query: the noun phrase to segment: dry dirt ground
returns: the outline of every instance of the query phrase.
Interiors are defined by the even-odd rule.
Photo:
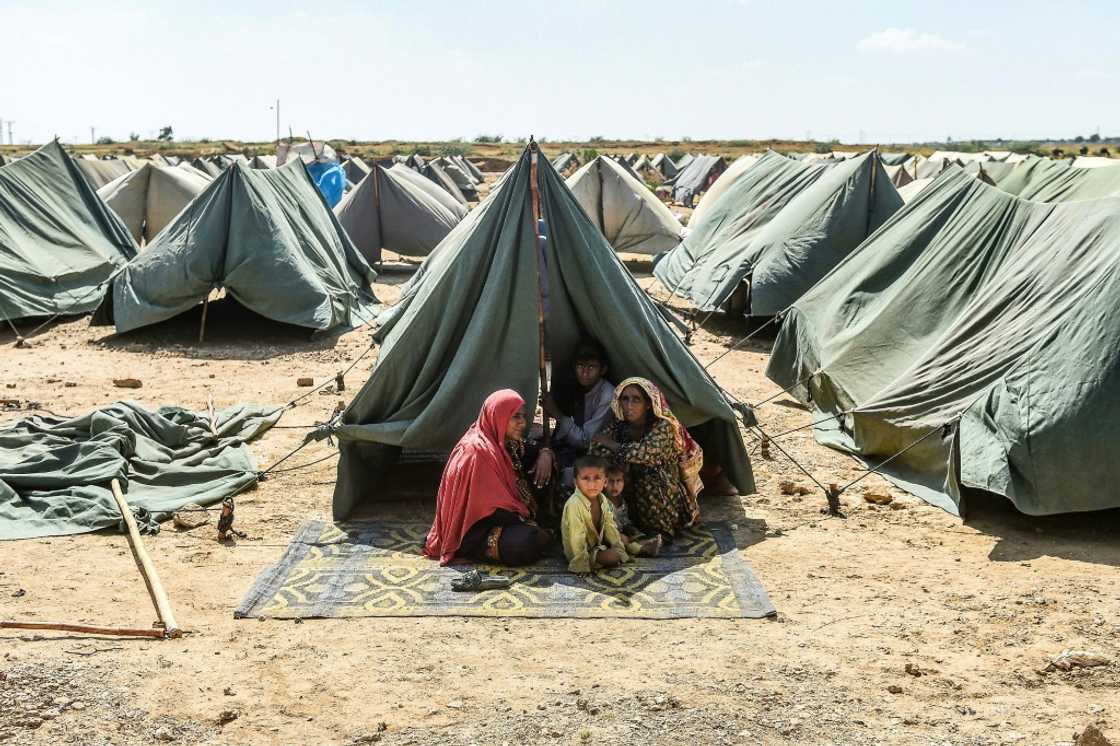
[[[858,491],[845,497],[847,520],[824,518],[822,495],[783,496],[780,481],[813,486],[776,448],[769,461],[753,451],[759,494],[704,504],[708,515],[733,521],[741,547],[780,611],[773,620],[538,620],[459,618],[323,620],[300,623],[233,619],[232,610],[257,575],[278,558],[301,521],[330,514],[334,460],[268,480],[238,500],[238,527],[249,535],[229,546],[215,543],[213,526],[182,533],[169,526],[146,541],[188,636],[178,641],[137,640],[0,631],[0,742],[27,744],[541,744],[626,743],[665,744],[1044,744],[1067,743],[1090,723],[1120,737],[1120,553],[1116,515],[1029,520],[1000,504],[981,506],[964,522],[903,494],[875,476],[860,484],[895,497],[890,507],[867,504]],[[210,395],[219,407],[239,402],[284,404],[298,393],[297,376],[326,380],[368,346],[368,331],[315,340],[214,303],[205,344],[196,344],[198,312],[118,338],[80,318],[51,326],[23,350],[0,336],[1,395],[73,415],[128,395],[151,407],[169,403],[204,409]],[[155,618],[123,535],[95,535],[0,543],[0,616],[146,627]],[[342,394],[313,395],[252,447],[262,467],[281,456],[365,380],[374,361],[371,355],[354,369]],[[728,355],[712,371],[738,397],[758,402],[776,391],[763,374],[769,342],[762,339]],[[800,433],[778,441],[823,482],[843,482],[859,473],[859,464]],[[760,421],[773,434],[805,423],[809,415],[786,396],[761,408]],[[744,331],[739,323],[716,322],[694,339],[696,356],[708,362]],[[1111,664],[1065,672],[1046,669],[1047,661],[1067,648],[1106,655]],[[375,286],[381,300],[394,303],[408,273],[390,270]],[[381,516],[430,516],[432,498],[421,504],[379,506]],[[330,453],[330,445],[316,442],[292,460],[305,464]],[[144,381],[137,391],[115,389],[110,380],[126,375]],[[646,264],[635,269],[643,285],[652,286]],[[27,413],[0,413],[6,423]]]

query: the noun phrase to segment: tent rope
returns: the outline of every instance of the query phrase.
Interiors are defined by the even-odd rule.
[[[703,366],[706,370],[751,339],[768,326],[780,320],[785,313],[784,311],[770,318],[769,320],[733,344],[711,361]]]

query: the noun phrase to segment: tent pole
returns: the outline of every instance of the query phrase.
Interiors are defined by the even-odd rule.
[[[199,332],[198,339],[198,345],[203,344],[210,296],[211,291],[209,289],[204,300]]]
[[[177,638],[182,636],[182,632],[174,618],[170,603],[155,567],[146,551],[130,508],[124,497],[117,479],[112,479],[110,483],[111,489],[126,526],[129,543],[136,563],[141,572],[160,622],[163,627],[163,636],[169,638]]]
[[[876,182],[876,177],[878,169],[879,151],[878,144],[874,149],[870,160],[871,166],[871,172],[869,192],[869,200],[865,230],[865,236],[870,235],[874,206]]]
[[[540,230],[541,210],[538,177],[538,161],[539,149],[534,139],[530,137],[529,145],[530,153],[530,186],[534,236],[536,245],[537,287],[539,342],[538,358],[541,398],[547,396],[549,392],[546,362],[546,331],[544,297],[544,278],[541,272],[544,257]],[[551,442],[550,426],[548,412],[543,412],[543,444],[547,447]]]

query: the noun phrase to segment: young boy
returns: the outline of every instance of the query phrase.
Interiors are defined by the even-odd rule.
[[[562,474],[562,483],[570,488],[573,484],[571,470],[574,460],[588,451],[591,439],[600,429],[610,415],[610,404],[613,397],[614,385],[606,379],[608,368],[605,352],[600,344],[592,340],[583,340],[577,346],[573,354],[574,371],[574,386],[570,390],[558,391],[555,399],[550,393],[542,399],[542,408],[551,417],[556,418],[556,428],[553,434],[553,444]]]
[[[628,506],[622,495],[625,488],[625,470],[618,464],[609,464],[606,470],[606,481],[604,492],[610,501],[618,529],[624,545],[631,543],[632,538],[636,537],[641,533],[632,524],[628,515]]]
[[[599,456],[582,456],[575,461],[573,471],[576,489],[565,505],[561,525],[561,531],[565,555],[569,561],[569,570],[576,573],[588,573],[598,569],[616,567],[630,560],[632,555],[655,553],[660,547],[660,537],[644,544],[632,542],[627,546],[620,535],[610,501],[603,492],[607,481],[607,462]]]

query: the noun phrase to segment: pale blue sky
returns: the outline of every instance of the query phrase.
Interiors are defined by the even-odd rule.
[[[14,120],[15,141],[89,141],[89,127],[120,140],[133,130],[147,137],[167,123],[182,137],[269,139],[274,135],[273,99],[280,96],[283,126],[320,137],[370,139],[443,139],[489,133],[583,139],[592,136],[647,138],[812,138],[873,142],[984,138],[1027,138],[1089,134],[1120,135],[1120,2],[985,2],[764,3],[758,0],[621,0],[333,3],[283,2],[64,2],[0,0],[0,118]]]

